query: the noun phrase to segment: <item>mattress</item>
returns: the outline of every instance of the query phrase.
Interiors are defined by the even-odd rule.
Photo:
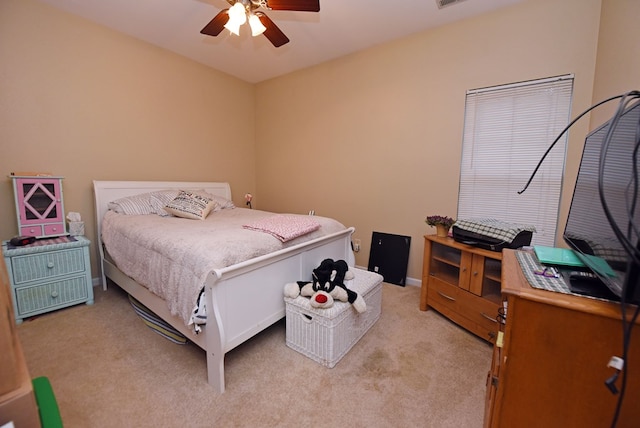
[[[121,271],[166,301],[172,314],[181,318],[188,325],[207,276],[212,270],[226,267],[346,229],[344,225],[335,220],[320,216],[313,216],[321,227],[285,242],[272,234],[243,227],[275,215],[269,212],[242,208],[214,211],[205,220],[194,220],[175,217],[164,217],[157,215],[126,215],[108,211],[104,217],[102,227],[102,240],[107,253]]]

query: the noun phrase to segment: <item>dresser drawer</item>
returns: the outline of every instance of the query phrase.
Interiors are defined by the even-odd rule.
[[[462,292],[459,288],[448,283],[434,276],[429,276],[428,293],[428,305],[432,306],[439,311],[446,309],[457,312],[458,310],[458,295]]]
[[[483,329],[489,332],[491,331],[495,333],[499,330],[499,324],[497,320],[499,305],[468,292],[461,292],[458,298],[459,310],[468,318],[477,324]]]
[[[11,258],[12,271],[14,284],[18,285],[37,280],[53,278],[59,276],[77,273],[84,273],[86,269],[84,253],[82,248],[68,249],[70,250],[55,251],[17,256]]]
[[[84,302],[88,300],[88,292],[86,279],[84,275],[77,277],[30,287],[22,287],[15,290],[16,301],[19,314],[20,317],[26,317],[30,314],[44,309],[49,310],[62,306],[67,306],[78,302]]]

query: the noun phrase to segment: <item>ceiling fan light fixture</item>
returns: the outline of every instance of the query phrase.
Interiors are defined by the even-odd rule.
[[[239,35],[240,26],[244,24],[247,20],[246,15],[246,10],[244,6],[239,2],[237,2],[228,10],[229,20],[224,26],[227,30],[236,35]]]
[[[320,12],[319,0],[226,0],[232,7],[219,11],[214,17],[199,33],[210,36],[217,36],[226,28],[233,34],[239,35],[240,27],[248,21],[253,36],[264,35],[274,47],[278,48],[289,42],[288,38],[266,14],[255,9],[264,8],[271,10]]]
[[[267,28],[263,25],[258,16],[252,13],[249,18],[249,24],[251,28],[252,32],[252,36],[257,36],[262,34],[266,29]]]
[[[236,35],[237,36],[239,36],[240,24],[236,22],[234,22],[230,19],[223,27],[230,31],[229,32]]]
[[[242,25],[246,20],[246,10],[242,3],[240,2],[236,2],[229,10],[229,15],[231,20],[236,20],[240,22],[240,20]]]

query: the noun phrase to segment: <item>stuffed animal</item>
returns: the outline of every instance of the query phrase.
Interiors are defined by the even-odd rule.
[[[298,281],[295,283],[289,283],[285,285],[284,293],[286,297],[295,298],[299,295],[310,298],[310,306],[317,308],[330,308],[335,300],[347,302],[351,303],[358,313],[366,312],[366,304],[363,298],[356,292],[347,288],[343,281],[352,279],[354,275],[344,260],[335,261],[331,259],[325,259],[312,273],[312,281]]]

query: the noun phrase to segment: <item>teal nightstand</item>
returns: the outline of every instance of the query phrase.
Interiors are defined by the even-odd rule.
[[[94,300],[91,275],[89,251],[90,241],[82,236],[64,236],[59,238],[41,239],[27,246],[14,247],[7,241],[1,243],[11,285],[16,323],[21,323],[24,318],[82,303],[93,304]]]

